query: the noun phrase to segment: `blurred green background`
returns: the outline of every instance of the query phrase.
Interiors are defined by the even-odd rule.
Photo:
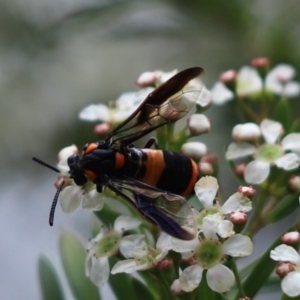
[[[135,90],[134,82],[140,73],[159,69],[167,71],[201,65],[206,71],[206,84],[209,89],[218,79],[220,72],[233,68],[238,69],[260,55],[269,57],[273,65],[283,62],[293,64],[299,71],[300,63],[300,21],[299,17],[300,5],[298,0],[280,1],[275,0],[243,1],[206,0],[168,1],[56,0],[0,0],[0,163],[1,167],[0,222],[2,240],[0,247],[0,299],[40,299],[37,271],[38,254],[44,251],[61,268],[57,248],[58,236],[62,228],[69,227],[83,236],[86,243],[91,215],[81,210],[71,216],[63,215],[58,206],[54,229],[48,226],[48,214],[55,190],[53,184],[56,178],[56,174],[31,162],[31,156],[37,156],[55,165],[58,150],[73,143],[80,147],[95,138],[92,132],[93,125],[79,121],[77,115],[82,108],[91,103],[107,102],[116,98],[125,91]],[[230,132],[235,121],[231,116],[232,106],[210,108],[206,114],[212,119],[212,132],[202,139],[214,153],[230,142]],[[232,177],[228,176],[228,170],[222,159],[220,169],[224,185],[230,184]]]

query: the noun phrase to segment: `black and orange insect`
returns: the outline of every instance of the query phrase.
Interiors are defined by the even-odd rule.
[[[191,159],[176,152],[154,149],[150,149],[155,140],[151,138],[143,148],[135,148],[132,143],[163,125],[177,121],[186,115],[194,105],[201,93],[201,87],[196,78],[204,73],[201,67],[194,67],[181,71],[151,92],[135,111],[103,140],[85,145],[81,158],[76,154],[69,156],[68,161],[70,178],[79,186],[84,186],[89,180],[95,184],[99,193],[103,192],[104,188],[108,188],[134,205],[143,216],[157,225],[165,232],[177,238],[185,240],[193,239],[197,233],[192,211],[184,197],[191,193],[197,180],[200,176],[196,163]],[[53,225],[54,212],[57,200],[64,183],[58,188],[50,212],[50,225]],[[56,168],[50,166],[36,158],[32,159],[58,172]]]

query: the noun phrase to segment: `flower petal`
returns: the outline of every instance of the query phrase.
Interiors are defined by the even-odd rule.
[[[65,187],[60,194],[59,199],[63,212],[67,213],[71,213],[75,211],[79,206],[81,202],[82,196],[82,192],[81,187],[75,185],[72,185]]]
[[[275,80],[279,81],[284,82],[290,81],[295,76],[296,72],[295,68],[292,66],[288,64],[280,64],[276,66],[268,73],[266,80],[268,83],[268,80]]]
[[[145,236],[140,234],[134,234],[123,237],[120,244],[120,251],[124,257],[129,258],[141,258],[147,255],[148,253],[147,249],[147,245],[145,241]]]
[[[159,237],[157,241],[156,246],[158,249],[174,250],[173,251],[181,253],[191,251],[195,249],[199,245],[199,241],[198,236],[191,240],[182,240],[175,238],[174,238],[163,232],[162,232]]]
[[[221,237],[223,238],[227,238],[233,235],[234,233],[234,228],[233,223],[228,220],[224,220],[220,221],[217,227],[216,233]]]
[[[200,107],[205,107],[209,105],[212,101],[212,96],[210,91],[204,86],[203,86],[201,90],[201,92],[199,98],[197,100],[196,104],[202,106]]]
[[[218,190],[219,188],[218,183],[216,178],[211,176],[205,176],[200,179],[195,185],[195,191],[196,195],[201,203],[202,203],[204,207],[208,207],[212,206]]]
[[[222,245],[223,253],[234,257],[244,257],[250,255],[253,251],[253,244],[251,240],[248,236],[241,234],[235,234],[227,239]]]
[[[283,93],[282,93],[284,97],[291,98],[299,96],[300,92],[300,84],[298,82],[292,81],[294,82],[289,82],[284,85]]]
[[[268,144],[275,144],[278,140],[283,131],[283,128],[281,123],[269,119],[265,119],[261,122],[260,127],[265,140]]]
[[[129,216],[123,215],[121,215],[115,220],[114,225],[114,230],[120,233],[121,233],[128,230],[135,229],[141,224],[141,220],[136,219]]]
[[[101,193],[98,193],[96,189],[92,189],[84,194],[82,203],[82,207],[87,210],[94,211],[100,211],[103,207],[104,203],[104,199]]]
[[[236,193],[229,197],[227,201],[223,204],[222,208],[222,212],[225,214],[228,214],[235,211],[240,211],[247,212],[251,210],[252,208],[252,203],[250,199],[243,194],[238,192],[236,192]]]
[[[276,261],[287,261],[295,264],[300,263],[300,256],[298,252],[292,247],[285,244],[282,244],[278,246],[273,250],[271,250],[270,255],[271,258]]]
[[[287,274],[283,279],[281,283],[281,287],[283,292],[287,295],[291,297],[295,297],[300,295],[300,284],[299,286],[300,278],[300,273],[295,271]]]
[[[232,288],[235,282],[235,280],[233,272],[225,266],[220,264],[219,264],[214,267],[208,270],[206,275],[207,279],[207,283],[210,288],[215,291],[221,293],[228,291]]]
[[[139,265],[136,260],[132,259],[125,259],[127,260],[122,260],[117,262],[113,267],[111,271],[111,274],[115,274],[124,272],[127,273],[132,273],[136,271],[146,269],[148,265],[147,264],[143,264]]]
[[[256,69],[253,68],[248,66],[243,66],[240,70],[237,75],[237,90],[236,88],[237,94],[241,97],[243,97],[256,92],[260,91],[262,88],[262,81]]]
[[[275,161],[276,166],[285,170],[292,170],[298,168],[300,163],[300,159],[298,155],[295,153],[287,153]]]
[[[211,90],[211,95],[213,103],[217,105],[221,105],[226,103],[234,98],[234,96],[233,92],[228,89],[222,82],[218,82],[216,83],[215,83]]]
[[[226,159],[228,160],[232,160],[240,158],[251,155],[255,152],[257,148],[253,145],[249,143],[244,142],[241,142],[237,143],[231,143],[228,147],[226,151]]]
[[[109,114],[109,110],[107,106],[103,104],[91,104],[80,111],[79,115],[79,119],[87,121],[99,121],[108,122],[110,121]]]
[[[93,283],[97,286],[101,286],[108,280],[109,276],[109,265],[107,257],[103,257],[101,258],[97,258],[92,259],[94,260],[89,271],[89,275],[88,275]]]
[[[193,265],[184,269],[179,278],[180,285],[182,290],[183,290],[186,292],[190,292],[197,288],[202,278],[203,268],[198,265]]]
[[[247,165],[245,169],[244,176],[246,182],[252,184],[260,184],[265,181],[268,177],[270,172],[270,164],[267,162],[256,160],[254,160]]]
[[[289,150],[294,152],[300,155],[300,133],[293,133],[289,134],[285,137],[283,139],[281,143],[284,150]]]

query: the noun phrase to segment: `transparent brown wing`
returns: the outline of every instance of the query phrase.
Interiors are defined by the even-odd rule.
[[[132,115],[131,115],[110,134],[106,139],[107,143],[111,144],[115,143],[126,146],[157,128],[166,124],[174,122],[185,116],[191,109],[194,106],[200,95],[203,84],[199,77],[205,71],[200,67],[194,67],[182,71],[178,73],[157,88],[151,93],[147,97]]]
[[[131,178],[110,178],[106,184],[107,187],[116,192],[120,196],[129,201],[136,207],[141,214],[161,228],[165,232],[178,239],[189,240],[195,238],[197,232],[194,217],[191,208],[187,202],[182,196],[163,191],[139,181]]]

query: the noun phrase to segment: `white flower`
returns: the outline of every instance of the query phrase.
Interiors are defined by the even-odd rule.
[[[282,244],[277,247],[273,250],[271,251],[270,256],[273,260],[277,261],[288,262],[292,263],[294,266],[294,270],[290,272],[282,279],[281,284],[282,291],[287,295],[291,297],[295,297],[300,295],[300,284],[299,286],[300,278],[300,256],[299,254],[293,247]]]
[[[61,172],[62,177],[59,177],[58,182],[55,186],[58,186],[60,182],[65,181],[65,186],[62,190],[59,196],[59,201],[61,205],[63,212],[68,213],[73,213],[79,206],[82,202],[82,207],[87,210],[96,211],[101,210],[104,204],[104,200],[101,194],[97,192],[94,184],[88,183],[83,186],[77,186],[74,182],[70,177],[69,171],[69,167],[67,162],[69,157],[74,154],[78,154],[78,150],[75,145],[71,145],[71,146],[63,148],[59,153],[58,158],[58,162],[57,167]]]
[[[145,240],[145,235],[137,234],[133,234],[123,238],[120,244],[120,252],[128,259],[118,261],[114,266],[111,271],[112,274],[120,273],[123,272],[128,273],[132,273],[136,271],[143,270],[156,266],[167,254],[169,249],[165,248],[159,248],[157,244],[155,249],[152,245],[147,244]]]
[[[115,221],[113,230],[107,231],[103,230],[93,239],[89,242],[88,249],[88,253],[85,262],[85,270],[86,276],[90,277],[91,280],[95,285],[100,286],[104,284],[107,280],[109,276],[109,268],[108,257],[116,254],[122,242],[122,240],[126,238],[122,236],[124,231],[134,229],[140,225],[141,221],[130,217],[121,215]]]
[[[223,237],[227,237],[232,235],[233,224],[228,220],[224,220],[224,215],[229,214],[236,211],[245,212],[249,212],[252,208],[252,203],[250,199],[243,193],[237,192],[228,198],[222,206],[215,199],[219,188],[218,183],[216,178],[211,176],[204,176],[198,181],[195,186],[195,193],[199,200],[202,204],[205,212],[202,214],[200,211],[200,216],[205,216],[203,220],[200,219],[202,225],[198,224],[206,234],[204,233],[206,237],[213,236],[217,233]],[[214,200],[217,203],[214,206]]]
[[[99,121],[111,123],[121,122],[123,121],[134,112],[137,108],[146,98],[146,97],[155,89],[151,87],[147,87],[142,89],[137,92],[128,92],[124,93],[117,99],[113,105],[108,106],[104,104],[92,104],[84,108],[79,114],[79,119],[87,121]]]
[[[295,70],[292,66],[285,64],[281,64],[274,67],[267,75],[265,81],[265,89],[270,92],[284,97],[290,98],[298,96],[300,93],[300,86],[299,82],[292,81],[295,75]],[[258,71],[254,68],[249,66],[243,66],[239,71],[236,77],[236,92],[239,97],[254,96],[263,91],[263,83],[262,79],[259,75]],[[217,82],[211,90],[213,103],[218,105],[226,103],[234,98],[234,93],[227,88],[222,82]]]
[[[233,257],[242,257],[250,255],[253,250],[253,245],[250,238],[241,234],[237,234],[229,238],[222,244],[218,242],[210,240],[205,240],[201,242],[195,250],[195,254],[196,264],[195,264],[184,269],[178,279],[182,290],[186,292],[190,292],[197,288],[202,278],[204,269],[207,269],[207,273],[206,278],[208,286],[214,291],[222,293],[230,290],[234,286],[235,281],[233,272],[228,268],[220,263],[227,254]]]
[[[253,184],[260,184],[268,178],[271,166],[275,165],[279,168],[289,171],[298,168],[300,163],[300,133],[291,133],[284,137],[280,143],[280,137],[283,131],[282,125],[278,122],[268,119],[264,119],[260,125],[260,131],[262,136],[264,137],[265,143],[259,146],[255,146],[252,144],[244,142],[230,143],[226,152],[226,159],[231,160],[242,158],[251,155],[255,158],[247,165],[244,172],[244,177],[247,182]],[[289,154],[285,152],[289,150]]]

